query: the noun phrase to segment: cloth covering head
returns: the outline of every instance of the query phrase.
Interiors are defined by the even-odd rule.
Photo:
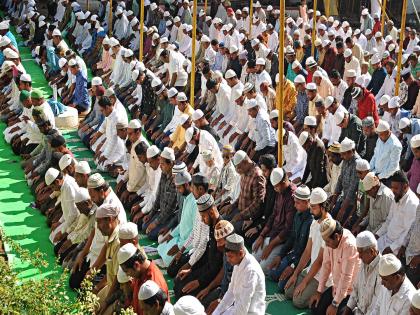
[[[356,238],[356,246],[359,248],[364,248],[373,247],[377,248],[377,241],[373,233],[369,231],[363,231],[358,234]]]
[[[209,194],[204,194],[204,195],[200,197],[197,201],[197,204],[199,212],[203,212],[208,210],[214,205],[214,201],[213,197]]]
[[[197,298],[193,296],[188,295],[180,298],[175,304],[173,310],[175,315],[205,315],[205,308]]]
[[[218,240],[224,238],[228,236],[234,232],[234,228],[232,224],[228,221],[224,220],[222,220],[218,222],[215,227],[215,239]]]
[[[119,208],[109,204],[104,204],[106,205],[102,205],[97,209],[96,214],[96,219],[105,218],[117,217],[120,211],[120,209]]]
[[[402,265],[401,261],[393,254],[386,254],[382,256],[381,255],[379,262],[379,275],[384,277],[387,276],[392,275],[399,271],[401,269]]]
[[[132,222],[126,222],[120,226],[119,233],[119,238],[125,240],[130,240],[134,239],[138,237],[138,228],[136,224]]]

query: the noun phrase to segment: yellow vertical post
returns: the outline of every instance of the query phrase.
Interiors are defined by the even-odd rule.
[[[283,110],[284,76],[284,42],[285,30],[284,32],[285,24],[285,0],[280,0],[280,12],[279,43],[279,54],[278,58],[279,62],[279,77],[277,97],[277,108],[279,112],[278,127],[278,164],[281,168],[283,164],[283,135],[282,135],[284,116]]]
[[[327,17],[327,19],[330,15],[330,0],[325,0],[324,5],[325,3],[325,13]]]
[[[90,0],[87,0],[87,8],[88,12],[90,8],[89,1]]]
[[[144,37],[144,0],[141,0],[140,3],[140,36],[139,55],[139,61],[142,61],[143,59],[143,55]]]
[[[207,16],[207,0],[205,0],[204,7],[204,11]]]
[[[112,35],[113,30],[112,27],[113,11],[112,4],[112,0],[110,0],[109,5],[110,6],[109,9],[109,27],[108,25],[109,31],[108,29],[109,33],[109,37],[113,36]]]
[[[250,20],[249,25],[249,37],[251,34],[253,22],[253,0],[250,0],[249,17]]]
[[[314,56],[315,48],[316,32],[317,34],[316,23],[316,18],[317,4],[317,0],[314,0],[313,3],[313,15],[312,20],[313,18],[312,33],[312,42],[311,51],[311,55]]]
[[[397,65],[398,63],[398,69],[396,79],[395,92],[395,96],[399,96],[399,89],[401,73],[403,46],[404,37],[406,20],[407,6],[407,0],[404,0],[403,3],[401,21],[401,26],[400,39],[399,45],[398,60]]]
[[[195,107],[194,97],[195,95],[194,91],[195,85],[195,75],[196,53],[196,41],[197,19],[197,0],[193,0],[193,16],[192,23],[193,21],[192,38],[192,48],[191,67],[190,88],[190,105],[194,107]]]
[[[381,13],[381,33],[384,34],[385,20],[386,12],[387,0],[382,0]]]

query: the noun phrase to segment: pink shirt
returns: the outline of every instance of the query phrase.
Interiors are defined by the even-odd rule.
[[[351,293],[353,283],[355,280],[361,263],[359,257],[356,245],[356,240],[352,233],[348,230],[344,228],[343,235],[338,247],[335,249],[326,246],[323,253],[323,261],[320,273],[320,279],[319,281],[318,292],[323,292],[325,289],[327,280],[332,272],[333,286],[333,297],[335,302],[340,303],[345,297]]]
[[[102,69],[105,72],[110,70],[112,65],[112,61],[113,61],[112,57],[110,53],[111,47],[107,52],[104,48],[101,61],[98,63],[97,67],[98,69]]]

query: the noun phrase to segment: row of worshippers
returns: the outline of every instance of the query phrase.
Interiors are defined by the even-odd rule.
[[[339,110],[336,115],[335,113],[332,117],[336,123],[332,126],[341,125],[343,126],[336,126],[341,128],[339,133],[341,138],[337,139],[341,142],[338,149],[335,153],[341,156],[333,159],[338,160],[338,164],[333,164],[337,166],[342,162],[338,159],[343,159],[342,166],[341,165],[342,170],[338,172],[336,188],[331,190],[333,203],[337,208],[332,210],[332,214],[341,222],[341,225],[348,226],[354,226],[358,227],[359,225],[354,224],[353,220],[357,220],[361,216],[357,216],[360,214],[360,208],[354,206],[354,200],[356,192],[355,186],[360,182],[361,178],[370,178],[363,172],[367,172],[371,170],[377,175],[378,179],[380,179],[392,187],[393,180],[392,182],[394,172],[398,169],[399,158],[401,155],[402,148],[399,147],[398,143],[398,139],[395,140],[393,132],[395,132],[391,130],[391,124],[385,122],[385,115],[383,121],[379,121],[377,117],[368,118],[369,114],[364,120],[365,124],[361,124],[360,118],[356,117],[360,114],[354,115],[351,113]],[[246,147],[249,154],[251,156],[261,165],[261,169],[259,170],[254,166],[255,173],[248,177],[248,183],[244,180],[242,184],[243,184],[244,188],[248,185],[253,181],[258,183],[258,188],[256,189],[249,187],[246,189],[242,189],[237,201],[233,200],[230,206],[225,207],[221,206],[221,211],[224,216],[231,216],[231,220],[239,232],[239,233],[244,235],[245,238],[254,236],[256,239],[249,241],[254,245],[255,251],[255,256],[262,262],[263,270],[267,271],[267,269],[275,270],[282,267],[281,263],[283,259],[278,260],[278,258],[274,261],[275,256],[270,258],[274,260],[269,263],[266,262],[274,249],[278,250],[277,245],[280,244],[284,235],[280,235],[285,232],[280,229],[274,232],[273,237],[270,237],[266,237],[267,235],[272,233],[273,226],[278,226],[274,222],[279,223],[274,220],[280,220],[282,214],[276,213],[276,215],[273,215],[275,206],[267,207],[267,211],[272,211],[272,213],[268,213],[266,217],[265,214],[262,218],[262,223],[256,224],[249,229],[251,231],[240,231],[241,229],[246,230],[247,229],[242,227],[254,224],[255,218],[260,219],[259,215],[261,214],[261,210],[258,206],[264,201],[265,202],[264,198],[267,194],[264,190],[268,191],[265,186],[268,181],[271,182],[271,186],[275,186],[274,183],[283,185],[283,179],[284,179],[291,174],[285,174],[284,171],[277,170],[273,173],[277,175],[273,176],[274,184],[271,180],[271,176],[264,176],[267,174],[262,174],[265,168],[270,169],[268,168],[274,169],[276,164],[274,157],[263,156],[267,153],[274,152],[273,145],[268,145],[269,148],[266,151],[262,152],[255,157],[255,153],[253,152],[253,147]],[[314,116],[304,117],[307,115],[303,115],[304,119],[303,122],[304,128],[304,132],[302,132],[298,138],[290,129],[289,125],[283,133],[283,137],[294,138],[295,142],[293,144],[295,145],[294,149],[302,147],[304,150],[291,151],[289,157],[290,161],[293,161],[293,158],[296,158],[296,152],[302,152],[301,154],[305,153],[309,156],[312,153],[311,159],[308,158],[309,163],[305,166],[303,166],[303,172],[301,168],[301,171],[305,174],[301,176],[307,177],[303,181],[307,184],[312,188],[319,186],[324,186],[328,181],[327,167],[329,162],[326,155],[335,152],[331,152],[338,147],[338,144],[333,141],[330,146],[327,153],[323,141],[318,141],[321,135],[318,130],[319,125],[315,116],[320,116],[316,113]],[[159,187],[159,193],[166,197],[167,195],[167,199],[163,200],[156,198],[159,202],[153,202],[153,209],[151,209],[151,213],[146,215],[139,214],[139,219],[141,219],[141,226],[145,231],[151,239],[158,237],[159,233],[162,228],[166,228],[169,230],[170,225],[164,221],[168,219],[168,202],[174,202],[172,201],[179,196],[174,197],[176,194],[174,187],[174,183],[170,184],[170,177],[171,163],[173,164],[176,157],[175,152],[167,149],[164,149],[162,153],[166,150],[167,156],[167,161],[159,161],[160,166],[162,173],[166,173],[166,176],[161,176],[162,183],[166,183],[166,187]],[[188,145],[194,145],[198,146],[197,154],[198,160],[197,165],[194,167],[194,165],[197,160],[197,158],[187,159],[185,164],[193,168],[196,168],[199,166],[200,172],[207,167],[206,161],[207,157],[205,157],[213,154],[205,154],[201,155],[201,152],[205,152],[208,147],[211,147],[213,153],[213,148],[217,148],[217,141],[215,146],[214,144],[216,139],[215,135],[221,137],[216,132],[214,137],[209,131],[208,133],[213,137],[202,137],[204,138],[201,144],[201,151],[200,149],[201,135],[203,134],[207,135],[196,125],[193,127],[184,128],[178,132],[184,131],[184,137],[181,137],[187,149],[183,148],[177,150],[178,156],[179,159],[180,154],[187,152],[188,154]],[[226,108],[230,107],[223,107],[226,103],[226,92],[225,92],[227,84],[223,82],[223,77],[217,77],[221,82],[213,82],[212,79],[207,80],[206,87],[209,91],[209,97],[215,98],[215,104],[221,105],[213,111],[206,111],[208,104],[203,101],[203,108],[202,112],[204,117],[204,113],[208,114],[208,119],[211,124],[214,124],[214,126],[209,126],[213,129],[219,127],[222,131],[223,129],[231,121],[224,116],[227,116],[226,112]],[[187,263],[190,264],[190,258],[187,252],[186,254],[183,253],[187,250],[183,248],[180,249],[175,247],[171,252],[176,252],[171,256],[180,257],[175,261],[177,264],[174,263],[169,266],[168,271],[172,271],[176,275],[181,273],[178,278],[179,279],[178,286],[176,286],[176,294],[183,295],[184,292],[177,292],[177,290],[183,291],[184,288],[188,286],[188,289],[185,291],[192,292],[195,290],[197,285],[200,286],[200,280],[194,279],[200,273],[196,271],[202,271],[197,265],[196,268],[192,268],[187,272],[181,272],[186,270],[181,268]],[[249,92],[245,87],[241,94],[241,98],[246,98],[246,102],[243,102],[242,105],[245,105],[247,109],[247,117],[249,116],[256,119],[255,123],[257,123],[257,118],[252,116],[252,109],[258,107],[258,111],[253,115],[257,116],[259,114],[263,115],[264,112],[267,117],[272,119],[270,120],[265,117],[267,119],[262,119],[264,123],[263,125],[261,121],[258,122],[265,128],[269,130],[268,134],[273,134],[272,129],[276,129],[272,126],[279,128],[276,125],[276,112],[272,113],[268,116],[268,106],[263,97],[263,102],[261,102],[262,94],[261,87],[258,89],[254,86],[248,84]],[[385,225],[383,224],[384,220],[381,220],[379,225],[384,226],[381,231],[381,236],[378,241],[378,246],[384,249],[380,251],[388,250],[386,251],[392,250],[395,254],[399,253],[398,245],[401,240],[395,237],[396,235],[401,236],[401,234],[393,233],[396,225],[401,223],[401,217],[394,216],[394,212],[388,211],[389,214],[393,214],[388,216],[385,213],[385,217],[389,218],[389,222]],[[242,151],[237,152],[236,159],[232,158],[233,154],[232,148],[227,147],[222,151],[227,151],[224,158],[229,160],[232,159],[232,164],[234,169],[243,178],[252,168],[253,164],[249,159],[248,155]],[[149,127],[147,123],[153,123],[155,120],[146,121],[143,117],[147,115],[142,115],[142,125],[138,121],[134,121],[132,127],[134,128],[128,128],[127,121],[120,121],[114,122],[110,127],[108,123],[98,131],[100,132],[103,131],[102,134],[95,134],[98,138],[109,131],[110,132],[118,132],[115,130],[122,130],[126,129],[127,135],[131,130],[132,129],[139,134],[139,129],[141,128],[137,126],[144,126],[143,129],[149,129],[148,132],[153,135],[154,130]],[[359,162],[359,158],[354,151],[356,151],[361,155],[367,159],[363,151],[367,151],[367,136],[365,136],[365,128],[369,127],[371,137],[374,138],[375,133],[375,127],[378,134],[379,139],[370,142],[374,143],[373,148],[373,153],[369,161],[374,161],[374,163],[369,165],[369,163]],[[104,96],[101,102],[98,101],[99,112],[103,113],[104,116],[110,115],[115,110],[108,104],[112,104],[112,95],[109,94],[113,92],[112,90],[108,90],[109,96]],[[407,212],[404,222],[403,226],[399,226],[399,231],[401,231],[407,236],[410,231],[411,226],[413,218],[413,210]],[[144,154],[145,148],[140,145],[138,150],[140,157],[137,156],[136,150],[134,150],[135,156],[131,150],[126,152],[130,152],[130,156],[137,161],[140,161],[144,165],[146,160],[148,160],[147,149],[146,150],[146,154]],[[127,204],[130,205],[125,199],[129,201],[130,197],[132,202],[139,202],[139,200],[135,200],[136,196],[133,197],[131,193],[126,193],[122,183],[120,187],[121,189],[120,196],[125,205]],[[328,108],[328,112],[324,110],[324,113],[328,113],[328,116],[331,113],[329,107],[334,106],[331,108],[338,107],[338,105],[344,102],[339,102],[335,99],[326,97],[324,104]],[[409,196],[407,188],[408,180],[400,176],[399,180],[397,175],[397,179],[396,181],[400,186],[404,186],[403,191],[407,197],[411,197]],[[414,136],[410,125],[412,121],[417,122],[414,120],[398,120],[396,121],[405,123],[397,127],[403,129],[409,126],[409,135]],[[301,83],[307,86],[303,91],[307,96],[311,93],[316,96],[317,94],[317,87],[313,88],[301,80]],[[418,146],[418,143],[415,142],[419,140],[415,137],[410,142],[406,144],[412,146],[406,148],[406,153],[410,153],[412,147],[415,154],[415,150]],[[181,94],[180,100],[178,100],[178,95],[175,100],[179,110],[179,104],[184,102],[185,103],[187,99],[185,95],[182,95],[182,92],[178,92],[178,94]],[[203,233],[204,226],[194,226],[194,234],[201,233],[203,236],[206,232]],[[203,243],[196,245],[195,242],[198,238],[193,235],[190,243],[197,248],[201,248]],[[351,92],[355,92],[351,96],[356,98],[361,95],[359,89],[352,89]],[[209,183],[208,176],[200,175],[205,178],[201,180],[204,183],[203,188],[206,188],[206,181],[208,186],[210,186]],[[106,141],[100,146],[107,144],[107,141],[116,141],[114,135],[113,137],[102,139],[102,141]],[[96,160],[100,165],[99,161],[103,156],[103,151],[99,151]],[[120,92],[117,85],[115,90],[119,96],[115,98],[115,103],[121,97]],[[166,243],[172,241],[170,234],[167,240],[161,242],[163,248]],[[152,87],[154,77],[150,81],[150,87],[153,92],[151,93],[147,93],[148,97],[149,95],[155,92]],[[157,143],[162,149],[167,145],[167,140],[163,142],[162,140],[163,144]],[[285,280],[280,278],[284,272],[280,270],[278,273],[282,273],[279,276],[273,275],[274,278],[278,277],[278,280]],[[259,107],[259,102],[263,107],[265,101],[266,110],[261,111]],[[365,209],[367,211],[362,214],[365,214],[364,219],[366,219],[367,212],[368,213],[373,215],[376,214]],[[322,111],[322,104],[321,106],[318,105],[323,102],[317,102],[318,106],[316,106],[316,102],[314,102],[317,111],[320,106]],[[388,152],[393,152],[392,158],[387,158]],[[319,170],[322,176],[316,176],[315,172]],[[336,204],[337,198],[340,194],[341,199],[339,203]],[[259,67],[263,66],[263,61],[260,60],[258,65]],[[218,149],[219,150],[214,149],[216,153],[219,152],[216,157],[219,155],[222,150]],[[247,138],[245,138],[241,141],[245,142],[244,149],[247,141],[249,142]],[[256,139],[261,141],[258,137],[262,135],[257,133],[257,135],[253,135],[258,138]],[[167,57],[167,53],[163,53],[163,59]],[[140,103],[140,109],[144,103],[142,99]],[[176,84],[176,79],[174,83],[174,87],[180,88]],[[317,70],[321,71],[323,69],[316,66]],[[227,134],[225,136],[223,133],[221,139],[226,138]],[[159,87],[156,92],[160,91],[163,87]],[[376,111],[376,110],[371,112],[373,117]],[[356,173],[358,177],[360,171],[360,177],[354,178]],[[273,264],[272,268],[268,268],[270,264],[274,263]],[[363,108],[364,103],[361,103],[360,108]],[[104,148],[110,148],[109,143]],[[407,202],[413,202],[412,198],[406,198],[411,200]],[[287,272],[282,278],[287,278]],[[336,137],[337,132],[331,133]],[[320,179],[322,179],[320,183],[315,182]],[[226,70],[225,77],[229,76]],[[381,141],[385,144],[380,147]],[[266,167],[265,163],[271,165],[271,166]],[[414,185],[413,191],[417,188],[415,184]],[[177,63],[179,60],[173,61],[172,59],[173,63]],[[300,157],[297,162],[302,162]],[[163,222],[163,227],[158,225]],[[219,104],[221,100],[225,104]],[[151,72],[149,69],[145,70],[147,72]],[[262,71],[263,77],[266,73]],[[353,171],[355,166],[357,172]],[[135,142],[138,141],[139,137],[137,137]],[[287,165],[287,157],[286,161],[285,170]],[[319,75],[314,75],[316,79]],[[114,115],[119,115],[115,111]],[[202,113],[198,112],[198,117]],[[208,191],[208,187],[203,191]],[[411,207],[416,209],[416,205]],[[270,242],[272,238],[273,238],[273,243]],[[193,267],[197,264],[195,262],[192,267]],[[298,182],[303,179],[298,179],[297,182]],[[403,192],[397,192],[401,195]],[[253,202],[256,198],[256,201],[253,205]],[[282,207],[280,204],[276,207]],[[162,217],[160,215],[162,211],[163,210]],[[182,263],[181,259],[184,259],[184,262]],[[206,72],[205,69],[203,68],[203,72]],[[360,164],[358,168],[357,169],[357,164]],[[252,130],[260,130],[260,128]],[[113,145],[111,145],[111,149],[113,149]],[[348,174],[352,174],[352,176],[348,176]],[[290,213],[288,217],[290,221]],[[267,230],[265,228],[268,223]],[[186,246],[190,246],[188,242]],[[117,42],[113,41],[114,45]],[[412,187],[411,182],[409,187]],[[292,226],[292,223],[287,226]],[[212,268],[213,273],[215,268]],[[220,96],[219,91],[222,92]],[[275,192],[274,188],[271,190]],[[181,213],[181,220],[182,218],[182,211]],[[151,67],[147,64],[148,68]],[[182,168],[185,167],[181,164]],[[283,266],[286,264],[284,261]],[[141,67],[141,64],[137,66]],[[205,77],[204,73],[203,75],[204,79]],[[322,82],[324,79],[322,76]],[[225,78],[228,80],[231,78]],[[248,95],[242,95],[244,94],[250,94]],[[105,105],[100,105],[99,103],[103,104]],[[188,104],[184,104],[184,106],[188,105]],[[313,122],[315,117],[315,123]],[[323,140],[329,140],[328,138]],[[102,143],[98,143],[98,147],[99,145]],[[260,149],[255,151],[261,151]],[[316,153],[312,152],[316,150]],[[133,191],[137,193],[137,190]],[[277,198],[273,199],[277,201]],[[282,210],[276,210],[280,212]],[[391,228],[387,227],[391,225]],[[199,260],[202,257],[198,257]],[[206,271],[209,271],[207,267]],[[137,175],[137,172],[133,172],[136,174]],[[163,236],[166,238],[167,235]],[[170,58],[171,53],[169,53]],[[254,99],[257,101],[252,101]],[[110,135],[112,133],[107,133]],[[247,137],[249,135],[244,135]],[[157,152],[155,148],[153,149]],[[262,156],[265,158],[260,158]],[[370,185],[366,184],[368,187]],[[191,125],[191,122],[188,123]],[[127,126],[125,129],[124,126]],[[252,156],[251,153],[254,153]],[[190,180],[193,181],[193,178]],[[398,188],[401,190],[401,187]],[[265,239],[268,238],[268,241]],[[412,242],[415,244],[415,241]],[[182,269],[180,272],[179,269]],[[326,105],[330,103],[330,105]],[[390,107],[392,108],[392,104]],[[197,112],[193,112],[195,114]],[[191,116],[193,116],[192,112]],[[228,133],[231,131],[230,129]],[[241,148],[240,146],[237,148]],[[393,193],[397,196],[397,194]],[[368,199],[367,197],[364,199]],[[60,224],[63,222],[59,222]],[[280,254],[280,258],[282,258]],[[140,76],[140,70],[139,73]],[[304,79],[305,82],[305,76]],[[126,137],[127,139],[128,135]],[[410,178],[411,181],[411,175]]]

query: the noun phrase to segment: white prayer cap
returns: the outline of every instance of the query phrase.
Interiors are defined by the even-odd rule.
[[[256,65],[265,65],[266,63],[264,59],[262,58],[257,58],[256,63]]]
[[[377,241],[373,233],[369,231],[363,231],[359,233],[356,238],[356,244],[357,248],[362,248],[373,247],[377,248]]]
[[[316,117],[312,116],[306,116],[304,120],[304,125],[310,126],[312,127],[316,127],[317,125],[316,121]]]
[[[76,59],[70,59],[68,62],[69,66],[72,67],[77,65],[77,63]]]
[[[136,224],[132,222],[127,222],[121,225],[120,224],[119,234],[119,238],[125,240],[131,240],[137,237],[138,235],[138,229],[137,224]]]
[[[343,29],[344,28],[350,26],[349,22],[348,21],[344,21],[342,24]]]
[[[39,27],[40,28],[46,25],[46,22],[44,21],[39,21],[39,25],[38,23]]]
[[[188,100],[187,97],[184,92],[179,92],[177,96],[177,101],[182,102],[186,102]]]
[[[162,37],[160,41],[160,44],[163,44],[168,42],[168,38],[166,37]]]
[[[321,77],[322,79],[323,76],[321,72],[322,71],[316,70],[313,75],[313,77]]]
[[[231,54],[232,54],[236,52],[238,52],[238,47],[234,45],[232,45],[231,47],[230,45],[229,52]]]
[[[328,36],[335,36],[336,34],[334,30],[332,29],[331,28],[328,32]]]
[[[225,79],[229,79],[233,78],[237,76],[234,70],[230,69],[225,73]]]
[[[337,126],[338,125],[342,123],[345,116],[347,112],[347,110],[343,110],[339,111],[336,111],[334,115],[334,119]]]
[[[248,99],[245,101],[245,105],[246,109],[251,109],[257,107],[258,107],[258,101],[257,103],[256,99]]]
[[[327,96],[325,99],[324,104],[326,109],[327,109],[333,104],[335,99],[334,98],[333,96]]]
[[[369,171],[370,169],[370,165],[368,161],[364,159],[357,159],[356,162],[356,170],[359,171]]]
[[[312,82],[310,84],[309,82],[306,86],[306,90],[315,91],[317,90],[316,84]]]
[[[57,169],[53,168],[49,168],[45,174],[45,182],[47,186],[51,185],[59,175],[60,173]]]
[[[10,21],[8,20],[4,20],[6,21],[2,21],[0,24],[0,30],[2,30],[9,29],[10,23]]]
[[[345,48],[344,55],[345,59],[346,58],[351,56],[352,54],[352,53],[351,49],[347,48],[346,50]]]
[[[187,295],[182,297],[174,304],[173,311],[175,315],[205,315],[205,309],[204,307],[199,300],[195,297],[190,295]]]
[[[67,63],[68,62],[66,58],[60,58],[59,61],[59,67],[62,68],[64,67]]]
[[[176,88],[172,87],[172,88],[168,90],[168,97],[170,98],[174,97],[178,94],[178,90]]]
[[[60,170],[63,170],[72,163],[73,159],[70,154],[65,154],[60,158],[59,163]]]
[[[152,40],[156,40],[160,38],[160,37],[158,33],[154,33],[152,37]]]
[[[210,43],[211,41],[209,37],[205,35],[204,34],[201,38],[201,42],[206,42]]]
[[[128,128],[133,129],[138,129],[142,127],[140,120],[136,119],[133,119],[129,122],[128,127]]]
[[[168,27],[172,25],[173,24],[171,20],[167,20],[169,21],[166,21],[166,26]],[[177,19],[175,17],[174,22],[177,22],[175,20]],[[178,19],[177,21],[179,21]]]
[[[383,120],[379,120],[379,122],[376,130],[377,132],[377,133],[386,131],[390,130],[390,126],[388,122]]]
[[[388,276],[394,274],[400,270],[402,266],[401,261],[393,254],[386,254],[382,256],[381,255],[379,262],[379,267],[378,272],[379,270],[379,275],[383,277]]]
[[[300,185],[295,191],[293,195],[294,198],[301,200],[306,200],[308,201],[310,199],[311,191],[309,187],[305,185]]]
[[[146,155],[148,159],[152,158],[160,154],[160,150],[159,149],[156,145],[154,145],[150,146],[147,150]]]
[[[281,168],[278,167],[273,169],[270,176],[270,180],[273,186],[275,186],[280,183],[283,179],[285,174],[284,170]]]
[[[395,108],[399,108],[400,106],[400,98],[399,96],[395,96],[391,98],[388,103],[388,108],[392,109]]]
[[[252,47],[258,45],[260,43],[259,39],[255,38],[251,40],[251,45]]]
[[[61,31],[57,28],[55,30],[54,28],[54,32],[53,30],[52,36],[62,36]]]
[[[177,15],[174,19],[174,23],[180,22],[180,17],[178,16]]]
[[[91,173],[91,169],[87,161],[80,161],[76,164],[75,171],[76,173],[83,174],[89,174]]]
[[[400,130],[405,128],[409,126],[410,124],[411,123],[409,118],[405,117],[403,117],[399,122],[398,126]]]
[[[325,31],[326,30],[326,26],[323,24],[319,24],[318,27],[319,30],[324,30]]]
[[[388,47],[388,51],[390,52],[394,51],[395,47],[396,48],[395,44],[391,43]]]
[[[87,184],[88,188],[97,188],[102,186],[106,183],[104,178],[103,178],[101,174],[97,173],[93,173],[95,174],[90,175],[88,179],[88,183]]]
[[[294,48],[293,50],[292,46],[288,45],[286,48],[285,53],[287,55],[294,55],[295,53]]]
[[[314,204],[320,204],[324,202],[328,199],[328,195],[327,194],[322,188],[318,187],[312,190],[310,198],[310,204],[316,205]]]
[[[376,54],[372,56],[370,61],[372,65],[379,63],[381,61],[380,57]]]
[[[130,49],[126,49],[124,53],[124,57],[127,58],[131,57],[132,55],[133,57],[133,51]]]
[[[112,37],[109,39],[109,43],[111,47],[114,47],[120,44],[118,40],[116,38]]]
[[[374,187],[378,186],[380,183],[379,179],[376,177],[374,172],[369,172],[364,178],[362,181],[365,191],[369,191],[370,190]]]
[[[420,147],[420,134],[416,134],[418,135],[413,136],[410,141],[410,144],[412,148],[416,148]]]
[[[361,15],[363,15],[364,16],[369,14],[369,12],[368,8],[366,8],[362,10]]]
[[[361,33],[360,29],[356,29],[354,32],[354,34],[355,36],[360,34]]]
[[[194,111],[192,115],[192,120],[195,121],[202,118],[204,116],[204,112],[203,114],[202,110],[198,109]]]
[[[379,38],[382,37],[382,33],[378,31],[378,32],[375,33],[375,38]]]
[[[175,156],[173,148],[165,147],[163,151],[162,151],[160,155],[161,157],[171,161],[175,161]]]
[[[356,73],[355,70],[351,69],[349,70],[347,70],[345,74],[346,77],[356,77]]]
[[[234,155],[233,158],[233,162],[234,166],[236,166],[242,162],[247,156],[247,153],[242,150],[238,150]]]
[[[340,153],[348,152],[349,151],[355,149],[355,142],[352,140],[346,137],[345,137],[340,144]]]
[[[127,274],[123,271],[121,267],[119,266],[118,272],[117,274],[117,278],[118,282],[122,284],[131,281],[132,278],[127,276]]]
[[[0,47],[3,47],[9,45],[11,42],[10,38],[6,37],[8,36],[3,36],[0,41]]]
[[[302,84],[306,83],[306,81],[303,75],[297,75],[294,80],[294,83],[297,84]]]
[[[150,7],[152,11],[157,9],[158,7],[156,3],[151,3]]]
[[[93,79],[92,77],[92,82],[90,83],[94,86],[97,86],[102,85],[103,81],[102,83],[102,78],[100,77],[94,77]]]
[[[279,112],[276,108],[275,110],[272,110],[269,115],[269,119],[275,119],[279,117]]]
[[[302,147],[305,144],[309,137],[309,133],[307,131],[303,131],[299,136],[299,142]]]
[[[365,32],[366,37],[367,36],[372,34],[372,30],[371,29],[367,29]]]
[[[75,195],[75,199],[74,200],[76,204],[79,203],[90,200],[91,199],[89,194],[88,189],[87,189],[83,187],[79,187],[76,191]]]
[[[119,15],[123,13],[123,9],[120,7],[118,7],[116,11],[116,15]]]
[[[266,11],[272,11],[273,9],[274,8],[270,5],[268,5],[266,9]]]
[[[188,120],[190,116],[187,114],[182,114],[180,117],[179,123],[181,124],[179,125],[183,125]]]
[[[138,249],[137,248],[134,244],[130,243],[128,243],[121,247],[120,248],[117,254],[118,263],[120,264],[120,265],[124,263],[132,257],[134,256]]]
[[[292,64],[292,69],[301,68],[302,68],[302,67],[299,61],[297,60],[295,60]]]
[[[380,99],[379,103],[380,105],[384,105],[390,101],[390,96],[386,95],[383,95]]]
[[[115,96],[115,92],[113,88],[108,88],[107,90],[106,88],[105,95],[106,97]]]
[[[19,57],[18,53],[14,51],[14,50],[10,48],[6,48],[3,52],[3,53],[5,57],[6,58],[11,59],[15,59],[19,58]]]
[[[147,280],[146,282],[141,285],[138,295],[138,299],[141,301],[142,301],[146,300],[154,296],[160,291],[160,287],[155,282],[151,280]]]
[[[325,39],[327,40],[323,40],[322,43],[322,47],[324,48],[332,43],[330,42],[332,41]]]
[[[156,77],[152,80],[151,85],[151,87],[154,88],[162,84],[161,80],[157,77]]]
[[[416,291],[415,291],[411,299],[411,306],[418,310],[420,310],[420,289]]]
[[[20,77],[20,81],[25,82],[32,82],[30,74],[26,73],[22,74]]]

